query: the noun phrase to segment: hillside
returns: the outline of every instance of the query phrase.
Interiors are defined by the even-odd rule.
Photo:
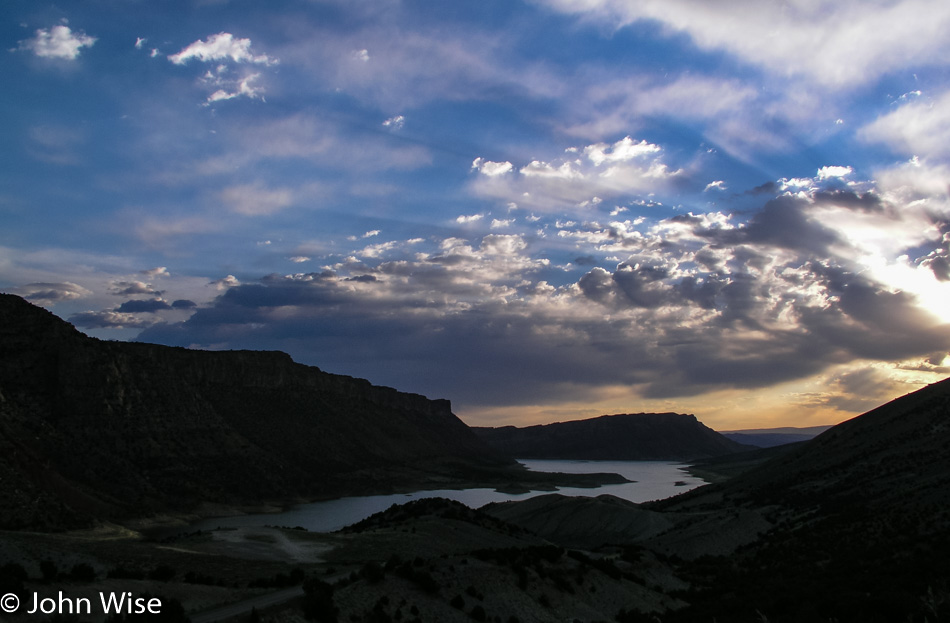
[[[671,413],[642,413],[603,416],[589,419],[525,427],[473,428],[477,435],[489,445],[503,454],[526,459],[629,460],[689,460],[727,454],[751,449],[724,437],[700,423],[694,416]]]
[[[669,508],[693,507],[709,503],[714,498],[723,497],[737,502],[807,508],[819,504],[827,507],[833,501],[844,506],[852,502],[884,512],[898,504],[916,507],[943,506],[950,509],[950,378],[897,399],[830,429],[810,441],[796,446],[760,466],[722,484],[694,491],[660,504]]]
[[[771,527],[729,556],[692,567],[693,581],[710,589],[696,594],[691,607],[675,620],[704,621],[733,617],[742,612],[750,621],[758,613],[772,621],[941,621],[950,618],[950,509],[950,379],[900,398],[835,427],[724,483],[707,486],[649,507],[667,514],[703,517],[716,516],[727,526],[738,512],[752,513]],[[716,536],[707,532],[707,543]]]
[[[828,430],[811,441],[737,454],[699,464],[721,475],[736,474],[729,479],[664,500],[640,505],[609,498],[572,498],[556,495],[487,506],[482,511],[567,547],[593,548],[606,553],[622,548],[640,547],[668,562],[671,572],[692,587],[676,595],[691,605],[660,617],[664,622],[753,621],[788,622],[811,621],[870,622],[950,620],[950,459],[950,379],[903,397]]]
[[[0,295],[0,498],[0,528],[52,528],[86,524],[92,518],[119,519],[170,511],[192,511],[203,503],[230,506],[276,504],[307,498],[385,490],[435,478],[443,484],[514,465],[512,461],[489,449],[452,413],[450,403],[372,385],[365,380],[330,374],[294,362],[281,352],[206,352],[146,344],[102,341],[87,337],[59,318],[12,295]]]

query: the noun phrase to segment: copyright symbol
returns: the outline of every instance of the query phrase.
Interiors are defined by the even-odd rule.
[[[0,610],[6,613],[13,613],[17,611],[20,605],[18,596],[12,593],[4,594],[0,601]]]

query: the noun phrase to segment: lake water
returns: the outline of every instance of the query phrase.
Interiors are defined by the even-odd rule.
[[[314,532],[331,532],[361,520],[392,505],[429,497],[441,497],[458,501],[475,509],[491,502],[516,501],[550,493],[550,491],[536,491],[520,494],[501,493],[489,488],[455,490],[430,490],[401,494],[349,497],[300,505],[283,512],[207,519],[194,523],[191,528],[206,530],[220,527],[265,526],[301,526]],[[520,460],[528,469],[536,471],[576,473],[617,473],[634,482],[590,488],[561,487],[557,492],[564,495],[593,497],[604,494],[609,494],[634,502],[643,502],[666,498],[682,493],[706,482],[685,472],[683,463],[655,461],[578,461],[556,460]]]

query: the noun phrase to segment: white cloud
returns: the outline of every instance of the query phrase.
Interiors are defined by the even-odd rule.
[[[294,256],[289,258],[291,262],[298,263],[303,263],[307,262],[311,260],[311,258],[306,256]]]
[[[240,281],[233,275],[229,274],[223,278],[215,280],[210,283],[215,286],[219,290],[225,290],[231,287],[238,286],[240,285]]]
[[[604,143],[598,143],[584,147],[584,153],[597,167],[606,162],[624,162],[648,154],[654,154],[660,151],[660,147],[642,140],[638,143],[628,136],[612,145]]]
[[[402,115],[399,115],[392,117],[385,120],[382,125],[385,127],[397,130],[402,128],[405,124],[405,117]]]
[[[509,172],[513,169],[512,163],[506,161],[504,162],[495,162],[479,157],[474,160],[472,164],[472,169],[477,169],[481,174],[492,177],[503,175]]]
[[[498,164],[476,159],[472,166],[480,172],[473,184],[474,191],[482,195],[529,205],[539,209],[589,209],[602,203],[604,198],[649,193],[666,187],[673,179],[682,174],[682,169],[671,170],[660,159],[662,150],[656,145],[626,137],[611,144],[597,142],[582,149],[572,148],[565,150],[563,158],[548,161],[533,160],[512,174],[514,166],[507,162],[501,167],[485,165]]]
[[[690,0],[651,0],[640,2],[621,0],[537,0],[553,9],[621,26],[644,20],[656,21],[668,34],[686,33],[701,49],[726,51],[749,63],[763,67],[781,76],[803,76],[825,85],[854,85],[868,82],[890,71],[912,64],[946,64],[950,54],[950,42],[944,34],[950,29],[950,4],[939,0],[902,0],[869,4],[863,0],[812,0],[794,3],[760,2],[752,0],[730,3],[728,11],[717,3],[697,3]]]
[[[273,214],[287,207],[291,206],[294,202],[294,193],[286,188],[268,188],[258,183],[228,187],[220,192],[220,199],[235,213],[250,216],[257,216]]]
[[[834,178],[843,178],[853,173],[853,168],[849,166],[841,166],[833,165],[831,166],[825,166],[817,171],[817,178],[819,181]]]
[[[708,183],[704,189],[704,193],[711,190],[726,190],[725,182],[722,180],[717,180],[712,182]]]
[[[575,161],[568,161],[557,164],[535,160],[524,166],[519,171],[524,177],[532,177],[547,178],[567,180],[584,178],[584,174],[578,169],[578,163]],[[494,174],[488,173],[484,174],[491,176]]]
[[[239,63],[248,63],[270,65],[278,63],[279,59],[273,59],[265,55],[254,55],[250,50],[252,40],[245,38],[236,38],[230,33],[223,32],[211,36],[206,40],[200,40],[191,44],[178,53],[168,57],[172,63],[180,65],[187,63],[190,59],[196,59],[202,62],[229,60]]]
[[[38,57],[55,59],[74,60],[78,57],[83,47],[90,47],[98,40],[80,31],[72,31],[67,25],[58,25],[48,29],[39,29],[35,31],[35,37],[19,42],[19,50],[31,50]]]
[[[171,276],[166,267],[162,266],[141,271],[141,273],[147,276],[152,277],[166,277]]]
[[[484,237],[480,246],[480,250],[488,254],[501,255],[514,255],[526,249],[527,245],[520,235],[511,235],[493,234]]]
[[[251,83],[261,76],[255,73],[236,80],[230,90],[220,88],[207,97],[206,104],[209,105],[214,102],[230,100],[241,96],[245,96],[251,99],[262,99],[263,88],[255,87]],[[221,84],[226,81],[216,77],[214,81],[215,84]]]
[[[122,296],[149,295],[160,296],[162,292],[154,288],[152,284],[137,280],[113,280],[110,284],[109,291],[111,295]]]
[[[472,215],[461,215],[456,218],[456,222],[463,224],[475,222],[484,218],[484,214],[476,214]]]
[[[494,219],[491,221],[490,228],[493,229],[506,228],[511,226],[514,222],[514,219]]]
[[[142,49],[147,40],[146,38],[138,37],[137,36],[136,41],[134,47],[137,49]]]
[[[732,78],[689,74],[667,79],[643,76],[624,76],[620,78],[609,74],[590,76],[591,83],[583,88],[582,96],[568,100],[573,108],[567,132],[582,138],[612,136],[642,129],[654,118],[674,116],[681,121],[685,119],[706,121],[706,131],[713,141],[733,150],[748,144],[758,145],[783,144],[771,135],[760,136],[759,124],[749,122],[762,117],[765,106],[763,95],[758,88]]]
[[[909,156],[914,155],[924,157],[950,157],[950,90],[933,99],[916,99],[877,119],[859,130],[858,136],[866,141],[885,143],[894,150]]]

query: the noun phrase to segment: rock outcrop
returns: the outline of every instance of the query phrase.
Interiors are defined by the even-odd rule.
[[[285,353],[240,351],[212,352],[137,343],[100,341],[86,336],[54,315],[15,296],[0,293],[0,499],[0,527],[41,529],[84,525],[93,518],[117,520],[156,513],[190,511],[205,503],[231,506],[279,503],[310,498],[381,491],[435,478],[445,482],[510,466],[514,462],[487,447],[451,411],[451,403],[371,385],[368,381],[329,373],[296,363]]]

